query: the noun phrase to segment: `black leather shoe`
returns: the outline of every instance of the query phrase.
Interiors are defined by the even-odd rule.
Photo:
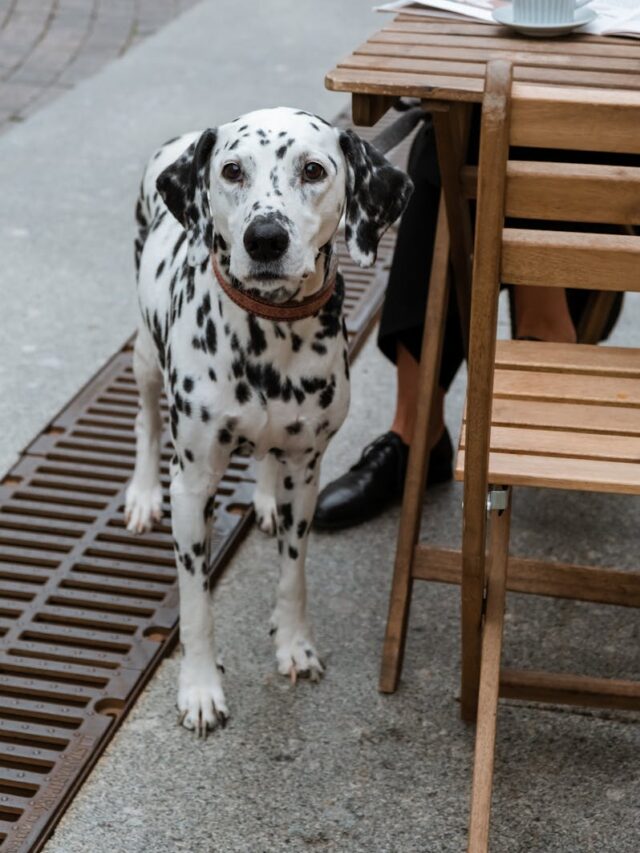
[[[373,518],[402,497],[407,465],[409,448],[396,433],[388,432],[378,438],[365,448],[359,461],[346,473],[325,487],[319,495],[312,525],[318,529],[337,529],[349,527]],[[452,479],[453,446],[447,429],[430,452],[427,487]]]

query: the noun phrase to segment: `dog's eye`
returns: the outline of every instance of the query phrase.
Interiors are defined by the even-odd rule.
[[[314,161],[310,161],[305,164],[303,171],[303,177],[306,182],[317,182],[321,180],[326,176],[326,172],[322,165]]]
[[[242,178],[242,171],[239,165],[232,162],[225,165],[222,170],[222,177],[227,180],[231,182],[239,182]]]

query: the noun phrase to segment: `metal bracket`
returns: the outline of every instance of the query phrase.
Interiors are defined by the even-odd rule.
[[[505,488],[501,488],[499,489],[489,489],[486,503],[487,513],[494,511],[502,512],[507,509],[509,491]]]

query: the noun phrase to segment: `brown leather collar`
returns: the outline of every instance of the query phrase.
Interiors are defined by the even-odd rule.
[[[256,297],[250,296],[234,287],[224,278],[219,269],[213,254],[211,256],[213,270],[218,282],[228,297],[236,304],[246,311],[263,319],[278,321],[294,321],[309,317],[316,313],[325,305],[332,295],[335,288],[336,280],[335,274],[331,275],[329,279],[320,290],[308,297],[298,302],[289,302],[278,304]]]

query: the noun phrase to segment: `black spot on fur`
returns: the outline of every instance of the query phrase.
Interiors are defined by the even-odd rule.
[[[249,386],[246,382],[241,381],[236,385],[235,394],[238,403],[243,404],[249,400],[251,396],[251,390]]]
[[[217,334],[215,325],[210,317],[207,320],[205,331],[205,337],[207,349],[212,356],[217,350]]]
[[[232,440],[232,436],[230,432],[225,428],[221,428],[218,433],[218,441],[222,444],[229,444]]]
[[[178,253],[186,238],[186,231],[183,230],[178,237],[173,249],[172,254],[172,261],[174,261]]]
[[[297,534],[298,538],[303,538],[306,532],[307,528],[307,523],[305,520],[301,520],[298,524],[297,529]]]
[[[302,424],[299,420],[286,426],[286,432],[290,435],[294,435],[299,434],[302,428]]]
[[[323,389],[327,384],[327,380],[323,377],[303,377],[301,380],[301,384],[302,388],[306,393],[311,394],[315,393]]]
[[[297,559],[299,553],[297,549],[291,546],[289,546],[288,551],[289,557],[292,559]]]
[[[248,353],[259,356],[266,350],[267,346],[266,335],[258,322],[254,316],[248,313],[247,319],[250,341],[249,339]]]
[[[286,503],[284,504],[279,504],[277,508],[279,517],[280,517],[283,528],[285,531],[290,530],[293,524],[292,503]]]
[[[318,400],[320,407],[324,409],[328,407],[331,403],[333,401],[335,389],[335,378],[333,378],[332,382],[325,387],[319,396]]]

